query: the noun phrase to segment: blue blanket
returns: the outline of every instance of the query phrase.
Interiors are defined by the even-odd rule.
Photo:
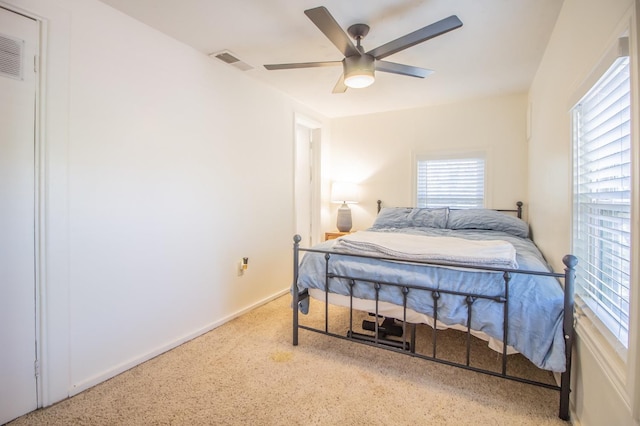
[[[509,286],[509,324],[508,343],[540,368],[562,373],[565,369],[564,341],[562,328],[564,300],[563,290],[557,278],[513,273]],[[488,295],[501,295],[504,291],[504,280],[501,272],[463,270],[459,268],[437,267],[346,256],[336,253],[331,255],[330,271],[336,274],[402,284],[423,286]],[[551,271],[539,250],[531,240],[502,231],[469,229],[409,228],[398,229],[375,229],[379,232],[400,232],[418,235],[458,237],[475,240],[504,240],[514,245],[519,269],[529,271]],[[499,340],[503,341],[503,304],[478,298],[473,304],[471,328],[485,333]],[[324,288],[325,282],[324,277],[325,263],[324,254],[308,252],[304,254],[299,270],[298,288]],[[438,303],[438,320],[448,325],[457,324],[467,326],[467,305],[464,297],[442,293]],[[407,307],[428,316],[433,316],[433,299],[430,291],[411,290],[408,295]],[[403,297],[400,288],[384,285],[380,292],[380,300],[402,305]],[[354,287],[354,297],[375,300],[375,291],[372,285],[358,281]],[[330,292],[349,296],[349,287],[346,280],[334,279],[330,281]],[[335,240],[318,244],[314,249],[331,250]],[[300,307],[304,314],[308,309],[308,299]]]

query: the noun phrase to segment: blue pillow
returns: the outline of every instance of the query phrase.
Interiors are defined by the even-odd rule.
[[[448,208],[405,208],[395,207],[393,208],[383,208],[378,215],[372,226],[373,229],[390,228],[425,227],[430,228],[444,228],[446,227],[449,210]]]
[[[490,209],[462,209],[460,210],[450,210],[448,217],[447,228],[452,229],[472,229],[493,230],[506,232],[518,237],[525,238],[529,238],[529,227],[527,223],[516,217]]]

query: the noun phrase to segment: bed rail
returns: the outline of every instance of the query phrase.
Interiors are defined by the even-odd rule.
[[[292,287],[293,305],[293,346],[298,345],[299,330],[302,329],[357,342],[452,366],[528,384],[555,390],[560,392],[559,417],[564,420],[569,420],[569,409],[571,358],[573,342],[574,306],[573,293],[577,258],[569,254],[562,259],[565,267],[564,273],[533,271],[474,266],[473,269],[502,272],[504,287],[503,294],[491,295],[446,290],[428,287],[371,280],[366,277],[334,274],[330,267],[332,255],[375,258],[367,255],[337,253],[326,250],[300,247],[301,237],[297,234],[294,238],[293,253],[293,282]],[[563,333],[565,344],[566,371],[561,374],[560,385],[545,383],[509,374],[507,353],[509,324],[509,284],[512,274],[525,274],[555,277],[564,281]],[[460,363],[437,357],[437,333],[434,329],[431,345],[431,351],[429,355],[415,352],[416,325],[407,323],[407,296],[412,291],[430,291],[434,301],[432,317],[435,326],[438,316],[438,300],[442,294],[453,294],[465,298],[468,310],[465,363]],[[375,287],[375,309],[374,316],[378,317],[379,297],[380,289],[384,286],[400,287],[403,295],[402,340],[380,337],[378,321],[374,321],[373,336],[353,331],[353,287],[356,282],[368,282]],[[470,364],[471,343],[471,321],[473,303],[480,298],[502,304],[504,314],[502,362],[501,371],[486,370]],[[304,325],[299,323],[299,302],[309,297],[308,290],[299,291],[297,284],[299,276],[300,252],[324,253],[325,262],[325,297],[324,328],[320,329]],[[333,279],[346,279],[350,286],[349,329],[345,336],[329,331],[329,315],[328,308],[329,282]],[[435,266],[462,266],[441,262],[412,261],[411,263]],[[393,261],[398,259],[376,256],[375,259]],[[409,330],[410,337],[406,338]]]

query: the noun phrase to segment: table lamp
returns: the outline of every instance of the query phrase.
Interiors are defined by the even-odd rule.
[[[352,217],[351,210],[348,205],[349,204],[358,202],[358,188],[355,183],[345,182],[332,182],[331,199],[333,203],[343,203],[338,210],[337,219],[337,227],[340,232],[347,232],[351,230],[352,226]]]

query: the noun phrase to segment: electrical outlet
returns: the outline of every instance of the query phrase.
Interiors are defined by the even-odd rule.
[[[244,273],[248,268],[248,257],[243,257],[240,261],[238,265],[238,276],[240,276],[244,275]]]

